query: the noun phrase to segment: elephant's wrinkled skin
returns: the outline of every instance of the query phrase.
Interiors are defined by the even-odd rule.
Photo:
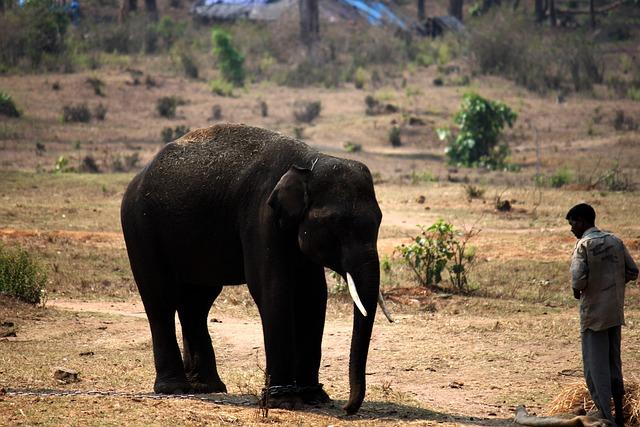
[[[327,298],[324,265],[344,276],[350,272],[368,316],[364,316],[355,307],[349,365],[350,397],[345,409],[354,414],[363,402],[365,391],[365,368],[379,289],[379,264],[376,243],[382,215],[375,197],[371,173],[362,163],[323,155],[301,142],[271,131],[242,125],[227,124],[196,130],[165,146],[131,182],[123,198],[121,213],[122,225],[133,274],[143,301],[151,328],[156,372],[155,391],[160,393],[201,392],[223,392],[227,389],[218,375],[214,353],[207,327],[207,316],[213,302],[225,285],[247,284],[261,314],[266,356],[266,368],[270,386],[296,385],[295,391],[273,396],[268,402],[273,406],[293,407],[296,403],[328,400],[328,395],[317,385]],[[184,345],[183,359],[177,343],[174,319],[176,310],[182,326]]]

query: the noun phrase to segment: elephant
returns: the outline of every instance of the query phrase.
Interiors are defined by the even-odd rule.
[[[344,408],[349,415],[358,411],[365,397],[365,369],[377,302],[382,303],[377,238],[382,216],[375,194],[372,175],[363,163],[322,154],[300,141],[270,130],[238,124],[221,124],[195,130],[164,146],[127,187],[121,204],[121,222],[131,268],[150,324],[156,375],[154,392],[167,394],[226,392],[226,386],[218,375],[214,351],[207,326],[207,317],[214,301],[225,286],[246,284],[260,314],[266,358],[266,384],[262,394],[269,406],[291,408],[330,400],[318,379],[327,296],[324,268],[328,267],[347,279],[354,306],[349,362],[350,397]],[[177,311],[184,337],[182,358],[176,337],[175,317]]]

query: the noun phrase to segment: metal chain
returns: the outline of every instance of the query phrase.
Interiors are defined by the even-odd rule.
[[[0,396],[4,395],[9,396],[37,396],[41,397],[54,396],[90,396],[119,397],[137,399],[171,400],[175,399],[188,400],[197,400],[220,404],[226,403],[222,400],[205,395],[187,394],[170,394],[140,393],[118,391],[80,390],[71,390],[49,389],[44,388],[40,389],[18,388],[0,388]],[[250,406],[251,403],[244,403]]]

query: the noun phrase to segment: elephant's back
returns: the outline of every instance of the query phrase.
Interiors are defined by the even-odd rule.
[[[281,175],[285,173],[292,164],[305,165],[306,159],[314,157],[317,152],[302,142],[273,131],[266,129],[239,124],[220,124],[206,128],[193,130],[175,141],[165,145],[143,170],[136,186],[136,190],[150,205],[188,205],[196,203],[205,203],[211,206],[223,206],[230,209],[233,204],[244,203],[244,198],[251,197],[250,193],[267,191],[262,186],[273,188]]]

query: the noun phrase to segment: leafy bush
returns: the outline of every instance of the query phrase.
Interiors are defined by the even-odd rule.
[[[234,85],[226,80],[218,78],[210,81],[209,85],[212,92],[217,95],[225,97],[230,97],[234,96]]]
[[[103,89],[105,85],[104,81],[97,77],[90,77],[85,80],[86,83],[93,88],[95,95],[103,97],[105,96]]]
[[[356,152],[360,152],[362,149],[362,145],[360,144],[355,143],[351,142],[345,142],[343,145],[344,150],[351,153]]]
[[[107,107],[105,106],[101,103],[100,103],[95,107],[94,112],[94,116],[97,120],[101,121],[105,120],[107,112]]]
[[[453,139],[447,131],[439,129],[439,136],[443,139],[449,139],[449,143],[446,149],[446,154],[450,163],[474,167],[485,167],[491,169],[505,168],[509,150],[507,144],[498,144],[498,140],[505,125],[511,127],[518,117],[509,107],[502,103],[485,99],[474,93],[468,93],[464,95],[460,111],[454,117],[454,123],[459,125],[459,132]]]
[[[183,68],[183,70],[186,76],[193,79],[197,79],[199,74],[198,68],[193,57],[190,53],[186,52],[182,52],[180,55],[180,62]]]
[[[173,129],[170,127],[164,127],[161,132],[161,136],[162,142],[167,143],[173,141]]]
[[[167,143],[177,139],[181,137],[190,131],[190,129],[183,125],[178,125],[174,128],[168,127],[163,128],[161,132],[161,136],[163,143]]]
[[[294,107],[293,114],[296,121],[306,123],[311,123],[315,118],[319,116],[322,107],[321,105],[321,101],[306,101],[298,100],[294,102]]]
[[[57,6],[48,0],[32,0],[27,2],[21,7],[13,8],[0,15],[0,64],[5,64],[9,66],[16,66],[22,58],[28,59],[32,67],[38,67],[46,55],[59,55],[65,51],[65,36],[68,25],[68,19],[62,7]]]
[[[554,188],[560,188],[568,184],[572,181],[572,171],[565,167],[561,167],[563,168],[558,169],[554,174],[549,177],[549,185]]]
[[[176,23],[170,16],[163,16],[157,23],[153,29],[163,44],[166,49],[170,49],[176,41],[183,36],[186,28],[186,22],[181,21]]]
[[[73,167],[69,166],[69,158],[63,155],[60,155],[56,161],[53,172],[57,174],[63,173],[74,172],[76,171]]]
[[[244,63],[244,56],[233,46],[230,34],[220,29],[214,29],[212,32],[213,53],[215,56],[223,78],[231,83],[236,87],[240,87],[244,85],[245,76]]]
[[[453,226],[443,220],[439,220],[428,228],[419,225],[421,231],[419,235],[414,238],[414,243],[406,245],[401,245],[395,249],[399,252],[403,259],[411,268],[419,283],[423,286],[428,287],[440,283],[442,279],[442,273],[445,269],[446,265],[453,255],[451,248],[451,242],[453,239]]]
[[[0,91],[0,115],[4,115],[10,117],[21,117],[21,112],[17,108],[11,96],[4,92]]]
[[[37,304],[44,301],[46,282],[47,284],[47,276],[42,266],[27,252],[20,248],[6,248],[0,242],[0,293],[6,295],[19,299],[32,304]]]
[[[174,118],[176,114],[177,106],[186,104],[181,98],[173,96],[169,97],[163,97],[157,100],[156,105],[156,109],[159,115],[166,118]]]
[[[79,172],[84,173],[100,173],[100,170],[94,157],[90,155],[86,155],[82,160],[79,167]]]
[[[485,188],[484,190],[483,188],[470,184],[464,186],[465,192],[468,200],[470,200],[482,198],[485,192]]]
[[[397,147],[401,145],[401,130],[399,126],[395,125],[393,125],[390,129],[388,135],[388,139],[392,146]]]
[[[412,171],[411,176],[411,183],[414,184],[429,183],[434,182],[438,182],[439,180],[438,176],[433,175],[432,173],[427,171],[421,172]]]
[[[359,89],[363,89],[365,85],[370,78],[369,75],[365,69],[361,67],[359,67],[355,70],[354,74],[354,78],[353,76],[355,88]]]
[[[91,113],[87,105],[83,103],[84,104],[71,105],[67,105],[63,106],[62,122],[66,123],[73,122],[81,122],[86,123],[91,120]]]
[[[465,293],[469,290],[467,274],[475,259],[475,251],[468,247],[469,240],[480,232],[473,229],[465,233],[460,233],[455,230],[452,224],[440,219],[428,228],[419,225],[421,231],[411,244],[398,246],[395,250],[400,253],[403,260],[411,269],[419,283],[423,286],[439,289],[438,285],[442,280],[442,273],[447,270],[451,284],[456,291]]]

